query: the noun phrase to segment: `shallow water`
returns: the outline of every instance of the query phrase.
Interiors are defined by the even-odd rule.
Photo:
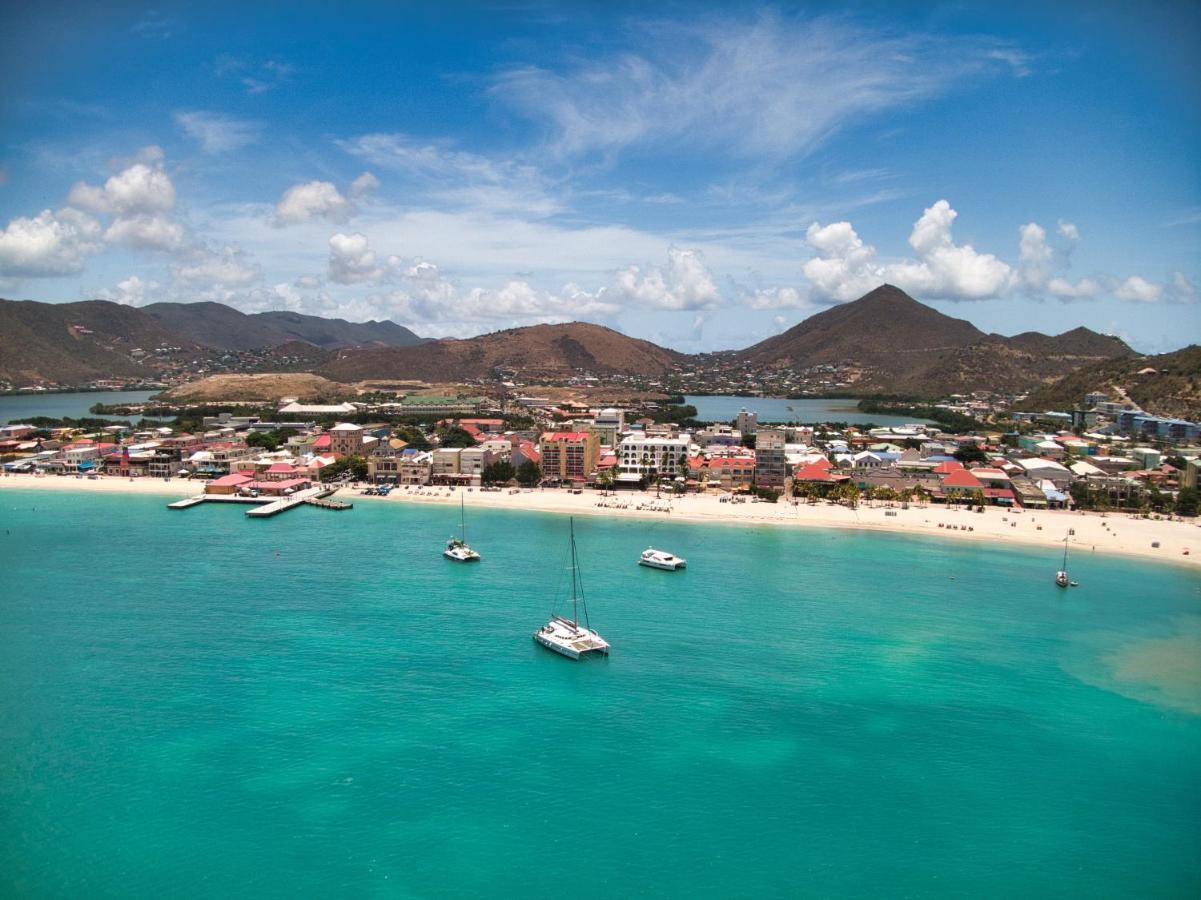
[[[572,664],[533,644],[567,564],[565,516],[468,509],[469,540],[485,555],[479,566],[454,565],[439,556],[458,511],[432,506],[363,503],[342,514],[307,507],[261,522],[216,505],[169,512],[160,498],[7,490],[0,497],[0,895],[349,896],[740,896],[767,895],[1188,896],[1201,889],[1197,823],[1201,807],[1201,578],[1182,568],[1080,554],[1072,568],[1082,587],[1063,593],[1050,582],[1057,560],[1037,551],[856,532],[580,519],[576,526],[592,623],[615,647],[611,658]],[[688,571],[668,574],[634,565],[648,542],[689,558]]]

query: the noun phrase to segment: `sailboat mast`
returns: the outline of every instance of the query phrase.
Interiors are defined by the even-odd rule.
[[[466,544],[465,515],[465,499],[461,493],[460,497],[461,501],[461,527],[463,544]]]
[[[1063,561],[1063,570],[1066,571],[1067,567],[1066,563],[1068,552],[1068,537],[1065,536],[1064,542],[1065,546]]]
[[[573,613],[572,617],[574,626],[578,627],[578,611],[577,607],[578,601],[577,589],[578,565],[576,547],[574,536],[574,520],[573,516],[569,521],[570,542],[572,571],[572,597]]]

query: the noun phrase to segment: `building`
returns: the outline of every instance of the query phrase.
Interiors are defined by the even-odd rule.
[[[689,446],[689,440],[686,436],[666,437],[632,434],[624,439],[617,448],[618,468],[621,474],[673,476],[686,474]]]
[[[1186,461],[1184,469],[1180,476],[1180,487],[1184,489],[1197,489],[1199,485],[1199,474],[1201,474],[1201,459],[1195,458]]]
[[[473,481],[480,480],[483,470],[493,462],[495,456],[488,450],[481,447],[464,448],[460,454],[459,465],[459,474],[471,476]]]
[[[786,455],[786,438],[784,429],[774,428],[758,429],[756,440],[756,482],[758,486],[778,489],[783,488],[788,474],[788,467]]]
[[[461,471],[460,467],[462,448],[436,448],[432,453],[431,458],[432,462],[431,479],[434,483],[448,483],[456,480]]]
[[[749,412],[744,408],[736,415],[735,429],[742,434],[755,434],[758,427],[757,412]]]
[[[625,430],[624,411],[614,408],[607,408],[599,411],[594,416],[589,428],[597,434],[602,445],[615,448]]]
[[[364,442],[364,428],[351,423],[339,423],[329,430],[330,440],[329,451],[345,456],[362,454]]]
[[[406,396],[402,400],[400,405],[404,414],[421,415],[468,415],[476,413],[483,403],[483,399],[478,397],[456,398],[437,396]]]
[[[564,481],[585,481],[596,471],[599,459],[599,436],[593,432],[554,432],[541,435],[539,447],[543,478]]]

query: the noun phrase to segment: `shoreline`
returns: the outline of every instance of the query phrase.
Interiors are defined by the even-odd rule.
[[[511,494],[507,488],[497,492],[474,490],[466,494],[469,503],[478,508],[706,523],[842,529],[967,540],[1036,547],[1058,553],[1070,528],[1075,531],[1068,546],[1077,552],[1097,552],[1194,567],[1201,566],[1201,520],[1174,521],[1133,519],[1126,515],[1057,511],[1013,511],[990,506],[981,514],[960,507],[861,505],[857,509],[825,504],[721,503],[717,495],[690,495],[657,499],[651,494],[620,494],[604,497],[594,491],[577,495],[558,490],[524,490]],[[0,489],[14,489],[154,495],[179,499],[200,494],[203,484],[186,480],[127,480],[113,477],[85,478],[9,474],[0,477]],[[387,498],[362,495],[354,488],[343,488],[338,497],[352,501],[457,505],[461,490],[429,487],[393,490]]]

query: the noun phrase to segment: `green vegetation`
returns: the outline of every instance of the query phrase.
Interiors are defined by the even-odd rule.
[[[365,480],[368,476],[368,460],[362,455],[350,455],[342,458],[323,469],[321,473],[322,480],[327,481],[337,478],[349,471],[354,480]]]
[[[467,448],[476,446],[476,439],[465,430],[457,426],[451,426],[437,431],[440,446],[446,448]]]
[[[867,414],[883,414],[928,419],[956,431],[975,431],[981,424],[977,419],[950,410],[901,397],[888,397],[886,398],[871,398],[860,400],[857,405],[859,410]]]
[[[973,463],[984,463],[988,461],[987,455],[977,446],[973,444],[967,444],[954,451],[953,457],[960,462],[966,465]]]
[[[506,484],[510,482],[515,478],[517,473],[515,468],[508,461],[497,461],[485,467],[481,475],[481,479],[484,484]]]
[[[540,483],[542,478],[541,467],[531,461],[527,460],[516,470],[516,477],[519,484],[526,487],[533,487]]]

